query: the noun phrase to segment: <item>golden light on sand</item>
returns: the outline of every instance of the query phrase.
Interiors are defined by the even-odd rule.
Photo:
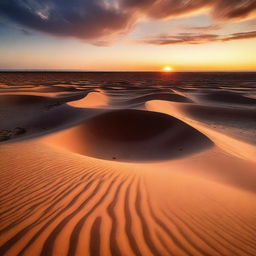
[[[167,72],[172,72],[173,70],[174,69],[170,66],[167,66],[163,67],[162,71]]]
[[[244,96],[243,84],[250,91],[254,90],[251,73],[236,74],[230,84],[230,75],[225,73],[180,73],[164,72],[164,68],[171,64],[177,72],[186,65],[179,66],[172,59],[156,63],[153,69],[163,73],[87,73],[83,72],[63,73],[0,73],[0,196],[1,200],[0,217],[0,255],[68,255],[77,256],[84,255],[103,256],[126,255],[170,255],[185,256],[222,255],[256,256],[256,224],[255,220],[256,204],[256,167],[254,137],[254,110],[244,107],[255,104],[255,98]],[[89,93],[83,81],[88,81],[95,85],[95,91]],[[226,90],[212,90],[225,84]],[[99,78],[107,83],[103,90]],[[27,88],[28,81],[32,81],[36,84]],[[136,90],[134,84],[142,85]],[[13,88],[9,84],[20,85]]]

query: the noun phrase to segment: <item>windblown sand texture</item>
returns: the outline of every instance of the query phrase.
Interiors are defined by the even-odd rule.
[[[255,73],[232,74],[208,73],[167,74],[153,73],[0,73],[0,255],[19,256],[81,256],[137,255],[150,256],[256,256],[256,249],[256,77]]]

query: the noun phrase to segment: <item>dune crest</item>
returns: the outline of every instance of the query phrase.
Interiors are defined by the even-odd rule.
[[[163,101],[151,101],[147,102],[146,106],[149,110],[154,111],[160,111],[158,112],[169,114],[176,117],[190,125],[204,134],[212,140],[216,144],[228,152],[244,159],[256,162],[255,156],[256,152],[256,146],[242,141],[231,136],[222,133],[206,125],[205,123],[195,122],[195,120],[189,118],[189,117],[183,109],[183,106],[173,104]]]
[[[96,92],[90,92],[85,98],[75,101],[69,102],[68,105],[73,107],[80,108],[93,108],[106,106],[108,103],[108,97],[106,96],[101,92],[102,93]]]

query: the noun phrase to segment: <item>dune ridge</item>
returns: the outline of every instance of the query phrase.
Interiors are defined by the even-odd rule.
[[[189,117],[190,111],[187,111],[186,107],[181,106],[162,101],[163,102],[157,101],[151,101],[146,104],[149,110],[158,111],[162,113],[170,114],[180,119],[186,123],[197,129],[201,132],[207,136],[216,144],[222,148],[226,151],[239,157],[255,162],[256,147],[254,144],[254,138],[255,134],[254,125],[254,119],[251,126],[252,132],[250,133],[247,132],[244,137],[244,141],[239,140],[239,138],[236,138],[236,133],[232,133],[232,129],[230,127],[231,132],[223,133],[223,126],[216,130],[216,122],[212,128],[212,125],[208,125],[204,122],[196,121]],[[247,112],[251,118],[253,115],[254,117],[255,111],[251,112]],[[200,117],[203,118],[204,114],[204,108],[200,114]],[[239,123],[235,125],[242,127]],[[248,121],[251,122],[250,118],[247,118]],[[246,142],[250,139],[250,143]],[[240,136],[242,136],[240,129]],[[222,115],[222,113],[219,114]]]

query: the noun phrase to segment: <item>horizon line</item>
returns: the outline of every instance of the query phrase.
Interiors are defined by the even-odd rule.
[[[147,73],[164,73],[163,71],[159,70],[90,70],[70,69],[0,69],[0,72],[79,72],[83,73],[90,72],[94,73],[93,72],[97,73],[97,72],[101,73],[105,72],[108,73],[123,72],[130,73],[128,72]],[[220,72],[227,73],[232,72],[236,73],[249,72],[256,72],[256,69],[252,70],[174,70],[171,72],[169,73],[175,73],[194,72],[200,72],[204,73],[211,72]]]

